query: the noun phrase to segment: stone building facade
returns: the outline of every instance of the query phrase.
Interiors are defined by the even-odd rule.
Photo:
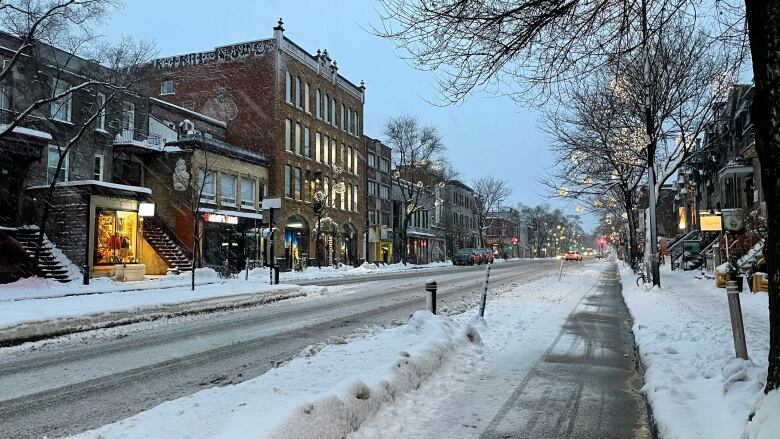
[[[365,162],[362,136],[364,89],[339,74],[336,62],[324,51],[311,54],[286,37],[280,20],[272,38],[215,48],[210,51],[159,59],[152,63],[150,85],[152,96],[227,122],[226,141],[266,155],[270,162],[267,195],[281,199],[281,210],[274,222],[276,229],[275,255],[283,266],[291,268],[319,262],[358,264],[364,257],[365,214],[363,203],[365,199]],[[316,192],[328,193],[327,214],[331,227],[317,235],[312,201]]]
[[[368,231],[368,243],[367,262],[389,263],[393,261],[394,250],[393,245],[393,237],[391,189],[393,182],[390,172],[392,160],[392,152],[390,147],[377,140],[364,135],[365,145],[366,169],[366,199],[365,203]]]

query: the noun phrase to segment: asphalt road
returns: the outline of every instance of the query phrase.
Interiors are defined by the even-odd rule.
[[[33,349],[0,350],[0,438],[58,437],[87,430],[128,417],[166,401],[187,395],[211,386],[237,383],[260,375],[272,367],[295,356],[307,346],[323,342],[334,336],[344,336],[366,325],[390,323],[424,307],[423,285],[428,278],[437,280],[439,287],[439,307],[461,303],[467,298],[473,298],[482,281],[484,267],[460,267],[440,270],[422,270],[368,278],[353,278],[310,282],[311,284],[339,286],[340,292],[310,300],[294,300],[194,318],[183,318],[173,324],[137,326],[131,325],[92,337],[83,334],[70,340]],[[491,287],[531,279],[558,269],[558,261],[522,261],[494,265],[491,274]]]

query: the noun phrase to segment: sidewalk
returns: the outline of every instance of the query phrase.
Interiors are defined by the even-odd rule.
[[[611,262],[602,273],[596,287],[585,294],[567,319],[556,339],[546,350],[531,371],[519,382],[511,384],[517,387],[480,437],[487,438],[653,438],[654,433],[644,398],[639,391],[643,383],[642,371],[635,353],[635,346],[628,313],[621,294],[621,287],[615,264]]]

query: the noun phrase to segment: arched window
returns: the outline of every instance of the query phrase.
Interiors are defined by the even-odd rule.
[[[302,90],[300,77],[296,77],[295,80],[295,106],[299,108],[303,107],[302,106]]]
[[[320,90],[316,88],[315,107],[316,117],[319,119],[323,118],[322,117],[321,106],[321,97]]]

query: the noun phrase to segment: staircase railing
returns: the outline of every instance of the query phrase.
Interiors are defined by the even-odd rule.
[[[180,249],[185,254],[188,259],[192,261],[194,256],[191,248],[189,248],[169,225],[161,218],[155,216],[153,217],[148,217],[143,221],[149,221],[153,224],[160,228],[169,238],[173,240]]]
[[[700,238],[701,232],[698,230],[693,230],[672,244],[669,248],[669,253],[671,261],[671,269],[675,270],[677,266],[677,262],[680,257],[683,256],[684,249],[683,243],[687,241]]]

